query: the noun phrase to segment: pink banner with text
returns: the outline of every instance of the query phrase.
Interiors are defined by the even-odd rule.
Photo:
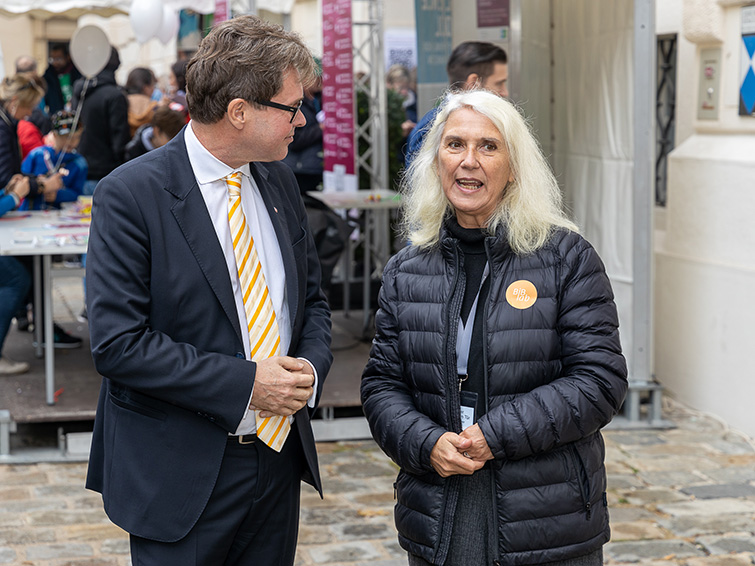
[[[358,190],[355,172],[355,129],[353,71],[351,0],[322,0],[323,23],[322,92],[322,106],[325,116],[323,138],[324,162],[324,190],[338,192]]]
[[[215,0],[215,9],[213,23],[217,24],[230,19],[231,14],[230,5],[230,0]]]

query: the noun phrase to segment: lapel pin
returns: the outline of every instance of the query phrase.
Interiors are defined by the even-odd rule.
[[[278,211],[277,207],[273,207],[275,212],[278,213]]]

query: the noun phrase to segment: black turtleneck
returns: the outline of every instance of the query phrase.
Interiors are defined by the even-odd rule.
[[[446,226],[450,234],[458,240],[460,249],[464,257],[463,268],[465,273],[466,283],[461,312],[462,321],[466,324],[467,318],[478,292],[487,259],[485,252],[484,242],[486,235],[480,228],[464,228],[459,225],[455,217],[451,217],[446,221]]]

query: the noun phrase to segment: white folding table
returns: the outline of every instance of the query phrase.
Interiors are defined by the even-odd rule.
[[[39,320],[40,306],[44,300],[44,343],[46,395],[46,403],[52,406],[55,402],[55,385],[52,286],[52,256],[64,254],[86,254],[89,230],[90,217],[67,210],[52,210],[50,211],[21,211],[9,212],[0,218],[0,255],[13,256],[33,256],[34,268],[34,280],[35,320]],[[39,324],[35,324],[36,350],[37,357],[42,357],[42,330]],[[66,270],[66,275],[83,275],[83,270]]]

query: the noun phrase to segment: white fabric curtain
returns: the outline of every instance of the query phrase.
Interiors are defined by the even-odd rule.
[[[625,352],[631,352],[632,292],[632,243],[633,137],[633,0],[553,0],[553,43],[554,63],[553,74],[555,99],[553,107],[554,141],[554,168],[564,190],[567,203],[584,236],[594,245],[604,262],[613,285],[622,325],[621,334]]]

